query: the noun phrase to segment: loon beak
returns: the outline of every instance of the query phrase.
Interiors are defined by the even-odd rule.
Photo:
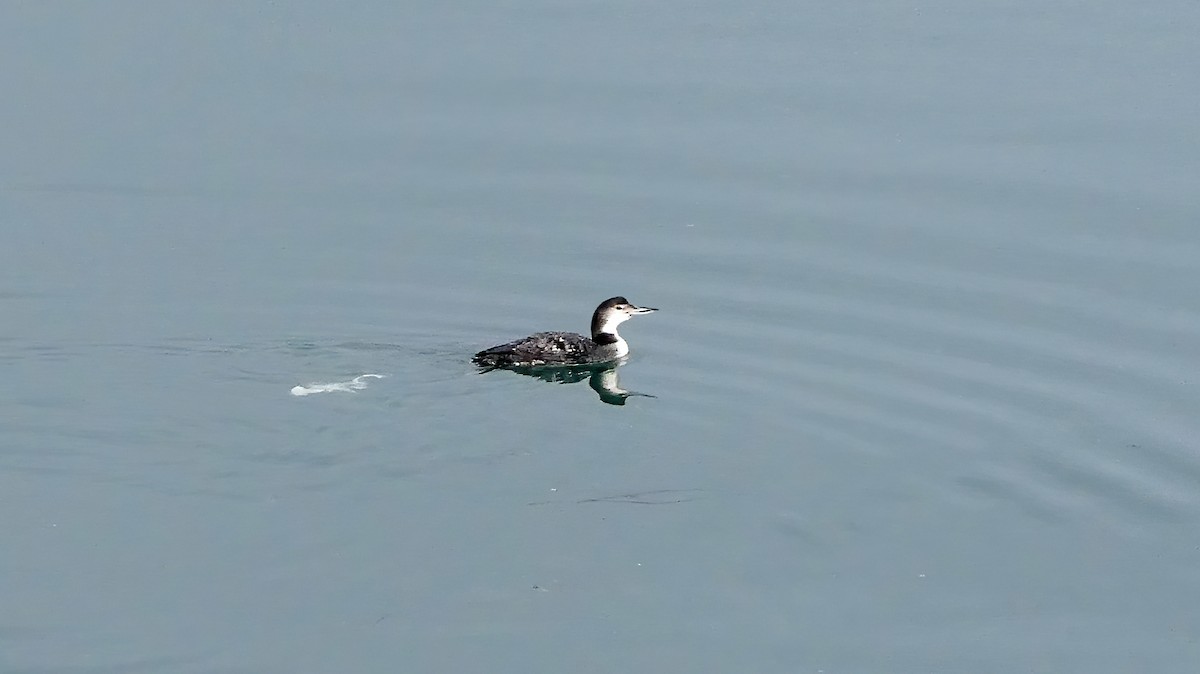
[[[643,307],[639,307],[631,305],[629,307],[629,313],[632,315],[649,314],[658,310],[655,308]]]

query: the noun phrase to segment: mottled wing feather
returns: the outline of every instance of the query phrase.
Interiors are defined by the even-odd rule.
[[[479,365],[494,367],[557,365],[571,365],[588,363],[594,347],[592,341],[578,334],[566,332],[541,332],[528,337],[481,351],[474,356],[472,360]]]

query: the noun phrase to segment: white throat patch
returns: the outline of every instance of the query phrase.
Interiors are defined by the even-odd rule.
[[[630,319],[630,315],[622,311],[614,311],[609,312],[603,317],[604,319],[600,332],[608,333],[619,336],[617,332],[617,326]]]

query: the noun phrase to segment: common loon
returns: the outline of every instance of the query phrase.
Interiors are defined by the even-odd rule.
[[[562,332],[543,332],[478,352],[472,359],[475,364],[490,368],[588,365],[613,361],[621,358],[629,353],[628,343],[617,333],[617,326],[635,315],[651,313],[657,309],[633,305],[626,298],[618,296],[604,301],[595,310],[591,323],[591,340],[576,333]]]

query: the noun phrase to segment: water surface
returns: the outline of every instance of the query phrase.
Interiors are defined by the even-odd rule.
[[[1200,178],[1200,12],[1193,2],[867,4],[554,2],[291,5],[12,3],[0,13],[0,317],[0,406],[0,538],[0,670],[13,672],[648,671],[856,672],[1191,672],[1200,660],[1199,454],[1200,252],[1195,188]],[[618,384],[643,395],[609,406],[591,386],[473,370],[470,353],[536,330],[583,330],[596,303],[618,293],[661,310],[622,326],[635,351]],[[334,384],[346,389],[294,396],[294,388]]]

